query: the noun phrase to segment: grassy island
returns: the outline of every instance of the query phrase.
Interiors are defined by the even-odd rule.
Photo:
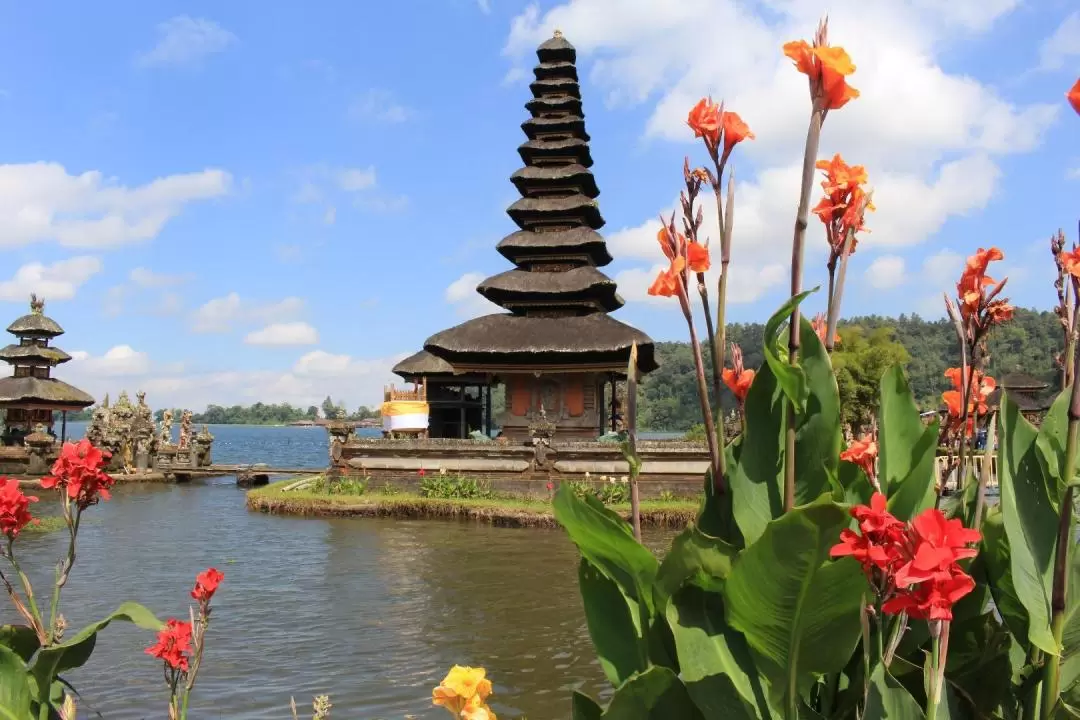
[[[391,517],[415,519],[461,519],[508,527],[558,527],[548,498],[499,496],[463,498],[428,497],[414,492],[401,492],[386,488],[369,489],[356,484],[350,492],[329,492],[319,483],[317,475],[312,477],[317,482],[310,488],[287,490],[300,482],[295,478],[275,483],[247,492],[247,505],[250,510],[273,514],[330,517]],[[683,527],[697,516],[699,504],[696,500],[683,499],[645,500],[641,504],[642,526],[661,527]],[[610,508],[629,518],[629,503],[612,503]]]

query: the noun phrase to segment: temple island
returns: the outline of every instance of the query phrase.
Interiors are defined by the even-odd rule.
[[[44,312],[45,301],[32,294],[29,313],[15,320],[7,329],[18,341],[0,349],[0,357],[13,368],[11,377],[0,378],[0,405],[5,411],[0,450],[0,474],[30,477],[46,475],[58,455],[62,443],[68,439],[66,414],[93,406],[96,400],[85,392],[52,376],[56,367],[73,359],[69,354],[52,344],[65,330]],[[155,476],[162,479],[176,478],[212,465],[212,437],[205,426],[199,434],[192,431],[190,411],[183,411],[178,442],[173,442],[172,411],[165,411],[160,430],[156,425],[143,392],[137,393],[137,404],[132,404],[126,392],[121,392],[119,399],[111,408],[107,397],[95,410],[85,434],[93,443],[111,453],[109,472],[135,478]],[[59,418],[59,434],[56,427]]]
[[[495,249],[515,267],[480,282],[476,291],[507,312],[485,315],[430,336],[421,350],[392,369],[409,385],[385,389],[384,438],[357,438],[346,423],[329,423],[331,464],[336,472],[387,478],[415,477],[419,472],[440,470],[484,478],[519,481],[525,486],[593,474],[619,475],[629,472],[617,443],[600,439],[620,427],[620,388],[625,382],[631,347],[637,346],[639,373],[656,370],[653,341],[644,333],[610,316],[624,304],[614,281],[599,269],[613,261],[599,229],[603,226],[581,98],[574,47],[558,32],[539,47],[523,130],[527,140],[517,149],[524,165],[509,178],[522,197],[506,210],[519,229],[501,240]],[[687,481],[697,490],[709,460],[702,444],[664,441],[639,443],[644,480]],[[493,411],[492,390],[503,387],[506,408],[496,417]]]

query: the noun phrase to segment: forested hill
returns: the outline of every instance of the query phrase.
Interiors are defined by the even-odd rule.
[[[914,393],[923,409],[935,408],[948,384],[943,374],[946,368],[960,364],[955,331],[947,319],[927,321],[916,315],[902,315],[898,318],[871,316],[841,321],[839,331],[845,340],[833,355],[842,394],[855,400],[864,392],[870,392],[888,365],[898,361],[904,363]],[[643,429],[682,431],[701,421],[692,354],[688,343],[664,342],[655,346],[660,368],[646,377],[642,385],[640,405],[640,424]],[[1063,338],[1058,319],[1052,312],[1017,309],[1014,320],[994,330],[989,342],[991,376],[998,377],[1018,369],[1052,383],[1057,379],[1055,356],[1062,350]],[[728,325],[728,339],[742,346],[745,367],[757,369],[763,362],[763,323]],[[722,401],[727,410],[734,406],[733,397],[725,389]]]

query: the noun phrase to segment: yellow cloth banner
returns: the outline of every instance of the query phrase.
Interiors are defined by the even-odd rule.
[[[381,415],[385,417],[389,417],[405,415],[428,415],[429,411],[428,403],[424,401],[405,401],[399,400],[384,402],[381,407]]]

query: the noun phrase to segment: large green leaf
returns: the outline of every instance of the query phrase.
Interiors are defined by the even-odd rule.
[[[647,633],[642,621],[643,613],[640,604],[623,593],[617,583],[601,572],[586,559],[582,557],[579,568],[579,585],[585,611],[587,626],[601,666],[612,685],[617,686],[634,674],[649,668],[649,657]]]
[[[849,558],[830,562],[829,552],[850,520],[846,507],[826,499],[810,505],[799,507],[771,522],[760,539],[740,554],[723,589],[728,623],[743,633],[756,656],[757,665],[769,680],[773,697],[791,697],[809,686],[817,674],[842,670],[859,640],[861,599],[868,586],[858,564]]]
[[[693,703],[687,690],[677,675],[668,668],[654,667],[629,679],[617,689],[602,717],[608,720],[672,720],[676,717],[680,720],[704,720],[702,716]]]
[[[890,513],[904,521],[911,520],[921,511],[933,506],[935,498],[934,475],[938,435],[937,420],[926,427],[923,423],[901,366],[894,366],[887,371],[880,381],[879,466],[879,482],[887,497]]]
[[[1055,510],[1059,510],[1065,489],[1071,478],[1065,476],[1065,453],[1068,429],[1068,408],[1071,398],[1071,392],[1061,392],[1055,399],[1046,415],[1041,421],[1036,442],[1037,453],[1044,472],[1047,490]]]
[[[730,572],[732,562],[738,550],[720,539],[706,534],[694,525],[690,525],[675,538],[669,551],[660,566],[655,587],[656,600],[658,607],[688,581],[705,589],[718,590]]]
[[[1017,596],[1028,613],[1028,641],[1051,655],[1060,653],[1050,629],[1052,576],[1058,519],[1050,499],[1036,448],[1037,431],[1021,414],[1017,406],[1004,394],[999,413],[999,451],[998,466],[1003,524],[1009,544],[1012,579]]]
[[[981,527],[983,538],[977,563],[982,569],[991,592],[996,610],[1001,616],[1010,632],[1020,645],[1026,650],[1029,646],[1028,635],[1028,613],[1017,595],[1012,579],[1011,556],[1008,539],[1006,536],[1000,506],[989,508]]]
[[[706,591],[691,584],[679,590],[667,608],[667,616],[677,647],[681,676],[697,706],[706,717],[769,718],[767,688],[755,665],[745,638],[726,623],[723,598],[720,594]]]
[[[926,715],[911,695],[889,672],[880,662],[871,675],[870,686],[863,720],[922,720]]]
[[[795,460],[797,469],[796,504],[800,505],[810,503],[829,491],[837,479],[842,439],[839,390],[829,355],[809,321],[803,316],[800,325],[800,364],[806,377],[807,393],[804,411],[797,419]]]
[[[0,630],[0,645],[13,650],[23,661],[28,662],[40,646],[37,635],[33,629],[24,625],[1,625]]]
[[[766,361],[784,394],[792,403],[799,414],[804,413],[809,392],[807,376],[805,370],[799,365],[792,365],[786,359],[781,357],[780,346],[782,339],[780,335],[781,326],[788,320],[796,307],[809,295],[819,289],[815,288],[792,297],[768,319],[764,329],[764,352]],[[802,337],[800,332],[800,342]]]
[[[160,630],[164,625],[153,613],[140,604],[126,601],[107,617],[83,628],[70,639],[62,643],[41,649],[35,658],[30,670],[34,677],[38,688],[50,688],[55,678],[62,673],[82,666],[89,658],[96,643],[97,634],[115,620],[130,622],[143,629]]]
[[[746,545],[759,539],[770,521],[783,513],[783,496],[785,400],[769,365],[759,368],[745,400],[746,431],[728,447],[728,470],[733,516]]]
[[[0,720],[32,720],[31,708],[33,699],[27,666],[23,660],[10,648],[0,645]]]
[[[566,530],[584,558],[599,570],[618,584],[623,593],[652,612],[652,586],[657,574],[659,564],[651,552],[634,539],[630,526],[620,516],[608,509],[592,494],[580,499],[568,485],[563,484],[554,497],[554,513],[558,521]]]
[[[575,691],[572,696],[572,720],[601,720],[603,713],[602,707],[589,697],[579,692]]]
[[[1060,687],[1063,693],[1071,691],[1080,698],[1080,554],[1075,547],[1070,555],[1069,581],[1066,594],[1067,605],[1064,620],[1062,643],[1062,656],[1060,668]]]
[[[964,716],[981,717],[991,717],[1008,692],[1011,680],[1012,668],[1009,656],[1011,640],[1009,633],[991,612],[980,616],[954,620],[950,625],[946,673],[947,681],[957,689],[956,703],[965,710]]]

